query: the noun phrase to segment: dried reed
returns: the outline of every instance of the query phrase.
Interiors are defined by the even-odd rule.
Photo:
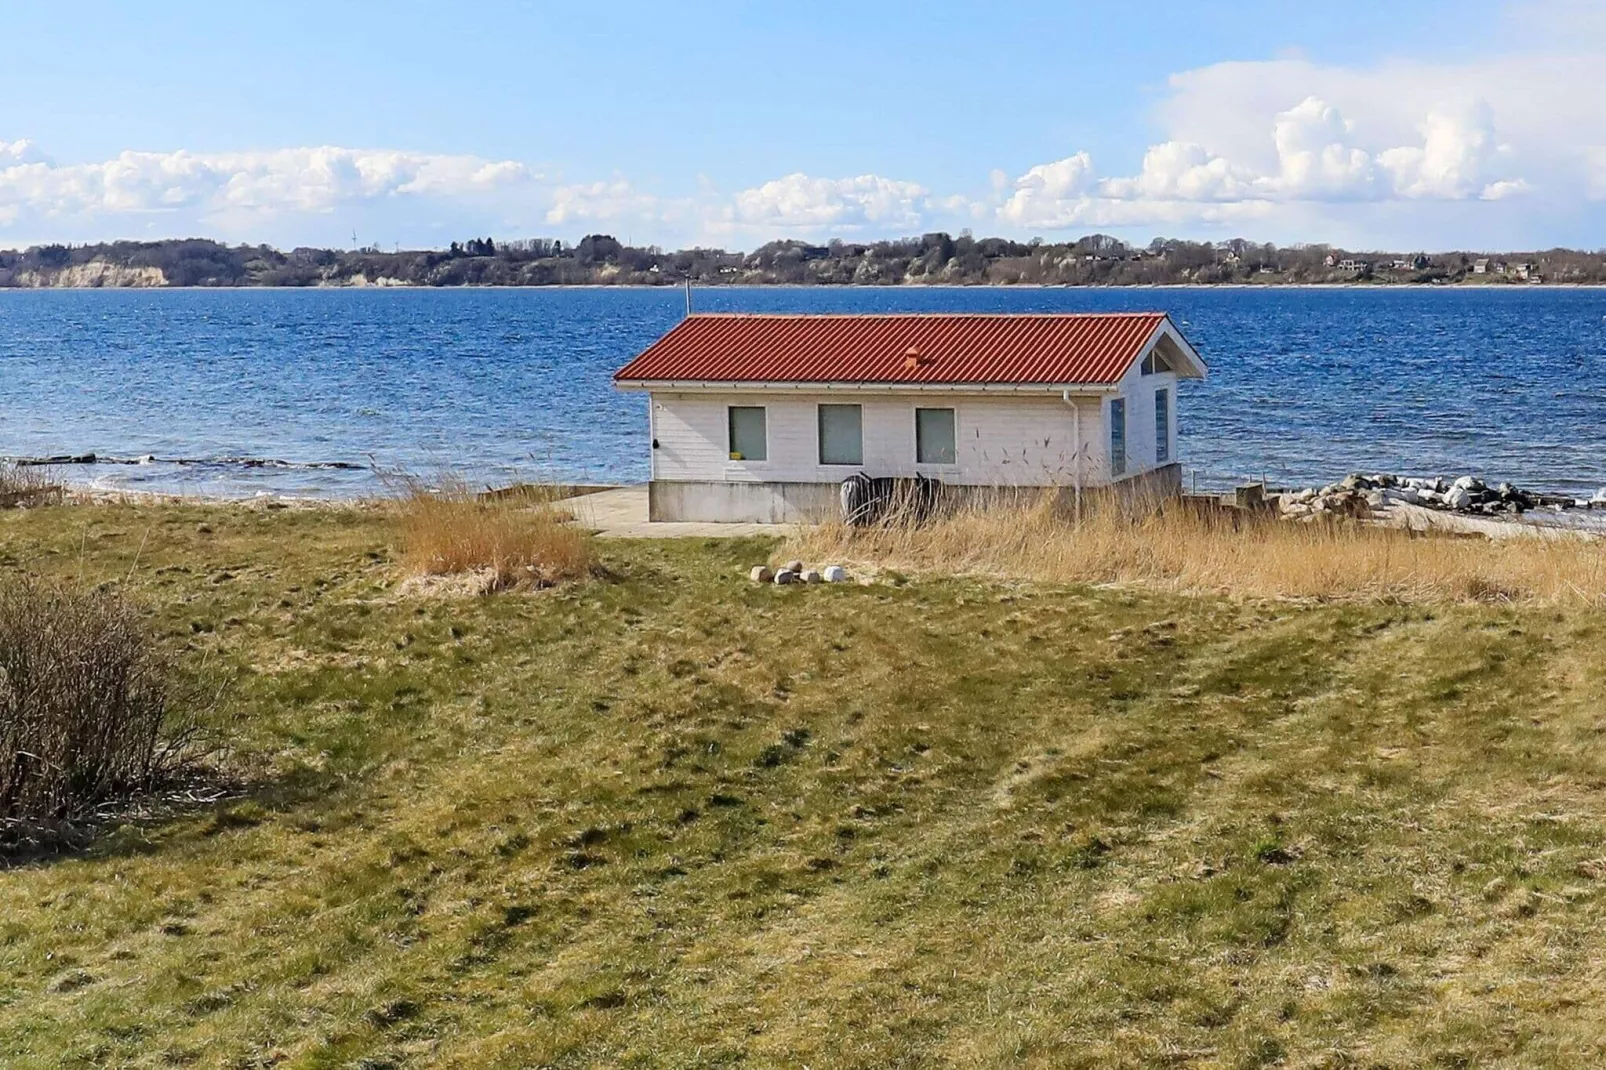
[[[837,523],[800,531],[786,553],[818,560],[833,558],[900,569],[1000,575],[1060,582],[1131,583],[1167,589],[1278,597],[1423,601],[1538,601],[1606,605],[1606,540],[1583,538],[1500,540],[1423,534],[1350,522],[1303,524],[1235,513],[1201,512],[1175,506],[1153,510],[1090,509],[1079,525],[1046,500],[1030,506],[962,509],[924,525],[897,519],[861,529]]]
[[[483,574],[488,590],[506,589],[525,583],[541,587],[587,575],[592,563],[592,536],[552,504],[563,495],[555,488],[524,487],[515,495],[478,494],[459,475],[447,473],[430,483],[411,475],[387,475],[392,490],[403,542],[403,558],[415,574],[427,576]]]

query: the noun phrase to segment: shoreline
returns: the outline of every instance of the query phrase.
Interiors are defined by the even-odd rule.
[[[1363,283],[1353,282],[1293,283],[1142,283],[1116,284],[1028,283],[901,283],[879,284],[839,283],[692,283],[692,291],[751,290],[859,290],[868,291],[975,290],[1026,291],[1049,290],[1134,291],[1163,290],[1348,290],[1374,292],[1433,291],[1528,292],[1562,290],[1606,290],[1606,282],[1526,284],[1464,281],[1452,283]],[[431,292],[474,291],[635,291],[684,293],[684,284],[668,282],[656,284],[630,283],[577,283],[522,285],[469,283],[439,286],[408,284],[385,285],[323,284],[311,286],[245,285],[225,286],[0,286],[0,294],[52,292],[75,293],[108,292],[158,293],[163,292],[321,292],[378,291]]]

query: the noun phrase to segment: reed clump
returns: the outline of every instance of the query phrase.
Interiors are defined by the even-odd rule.
[[[1137,584],[1162,589],[1270,597],[1420,601],[1533,601],[1606,606],[1606,540],[1585,538],[1516,538],[1501,540],[1420,533],[1348,521],[1308,524],[1237,512],[1200,512],[1173,505],[1156,509],[1090,508],[1079,523],[1047,501],[1015,507],[963,508],[926,523],[913,523],[896,514],[878,524],[857,528],[835,522],[799,532],[789,553],[814,559],[833,559],[904,570],[993,575],[1057,582]]]
[[[568,513],[555,507],[560,491],[527,486],[514,495],[479,494],[460,476],[446,475],[430,483],[410,475],[392,480],[404,562],[415,575],[427,577],[476,576],[483,591],[504,590],[522,585],[547,586],[588,575],[594,559],[592,534],[575,524]]]
[[[0,509],[27,507],[60,503],[64,495],[63,487],[49,478],[38,467],[9,463],[0,463]]]

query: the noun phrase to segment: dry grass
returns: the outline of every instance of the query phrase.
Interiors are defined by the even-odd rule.
[[[837,523],[801,532],[787,554],[922,571],[1008,576],[1058,582],[1131,583],[1171,590],[1269,597],[1427,601],[1531,601],[1606,606],[1606,541],[1586,538],[1489,540],[1479,537],[1434,536],[1352,523],[1302,524],[1174,508],[1132,514],[1113,509],[1093,511],[1079,526],[1046,505],[963,511],[924,526],[893,521],[859,530]]]
[[[49,504],[57,504],[62,500],[63,492],[61,485],[50,480],[40,468],[0,462],[0,508],[26,507]]]
[[[461,477],[447,475],[431,485],[413,476],[395,480],[397,513],[403,541],[403,560],[414,574],[424,576],[477,576],[486,591],[512,588],[522,584],[545,586],[587,575],[593,559],[592,536],[551,504],[560,496],[529,488],[514,496],[483,496],[475,493]]]

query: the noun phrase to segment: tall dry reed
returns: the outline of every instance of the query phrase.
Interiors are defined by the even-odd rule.
[[[543,586],[587,575],[593,561],[593,537],[553,504],[561,494],[539,488],[524,488],[516,495],[478,495],[461,476],[445,474],[430,484],[414,476],[391,476],[405,562],[415,574],[430,576],[476,574],[485,577],[487,590],[505,589],[523,584]]]
[[[1257,596],[1340,599],[1459,600],[1533,600],[1606,606],[1606,540],[1578,538],[1500,540],[1429,535],[1350,522],[1303,524],[1231,513],[1205,513],[1174,507],[1154,511],[1090,510],[1079,525],[1045,502],[1041,505],[962,510],[924,525],[893,521],[865,528],[829,524],[800,532],[787,553],[816,560],[835,559],[907,570],[999,575],[1059,582],[1130,583],[1176,590],[1220,592]]]
[[[0,462],[0,508],[30,507],[39,505],[59,503],[63,497],[63,487],[51,479],[38,467],[12,463]]]

